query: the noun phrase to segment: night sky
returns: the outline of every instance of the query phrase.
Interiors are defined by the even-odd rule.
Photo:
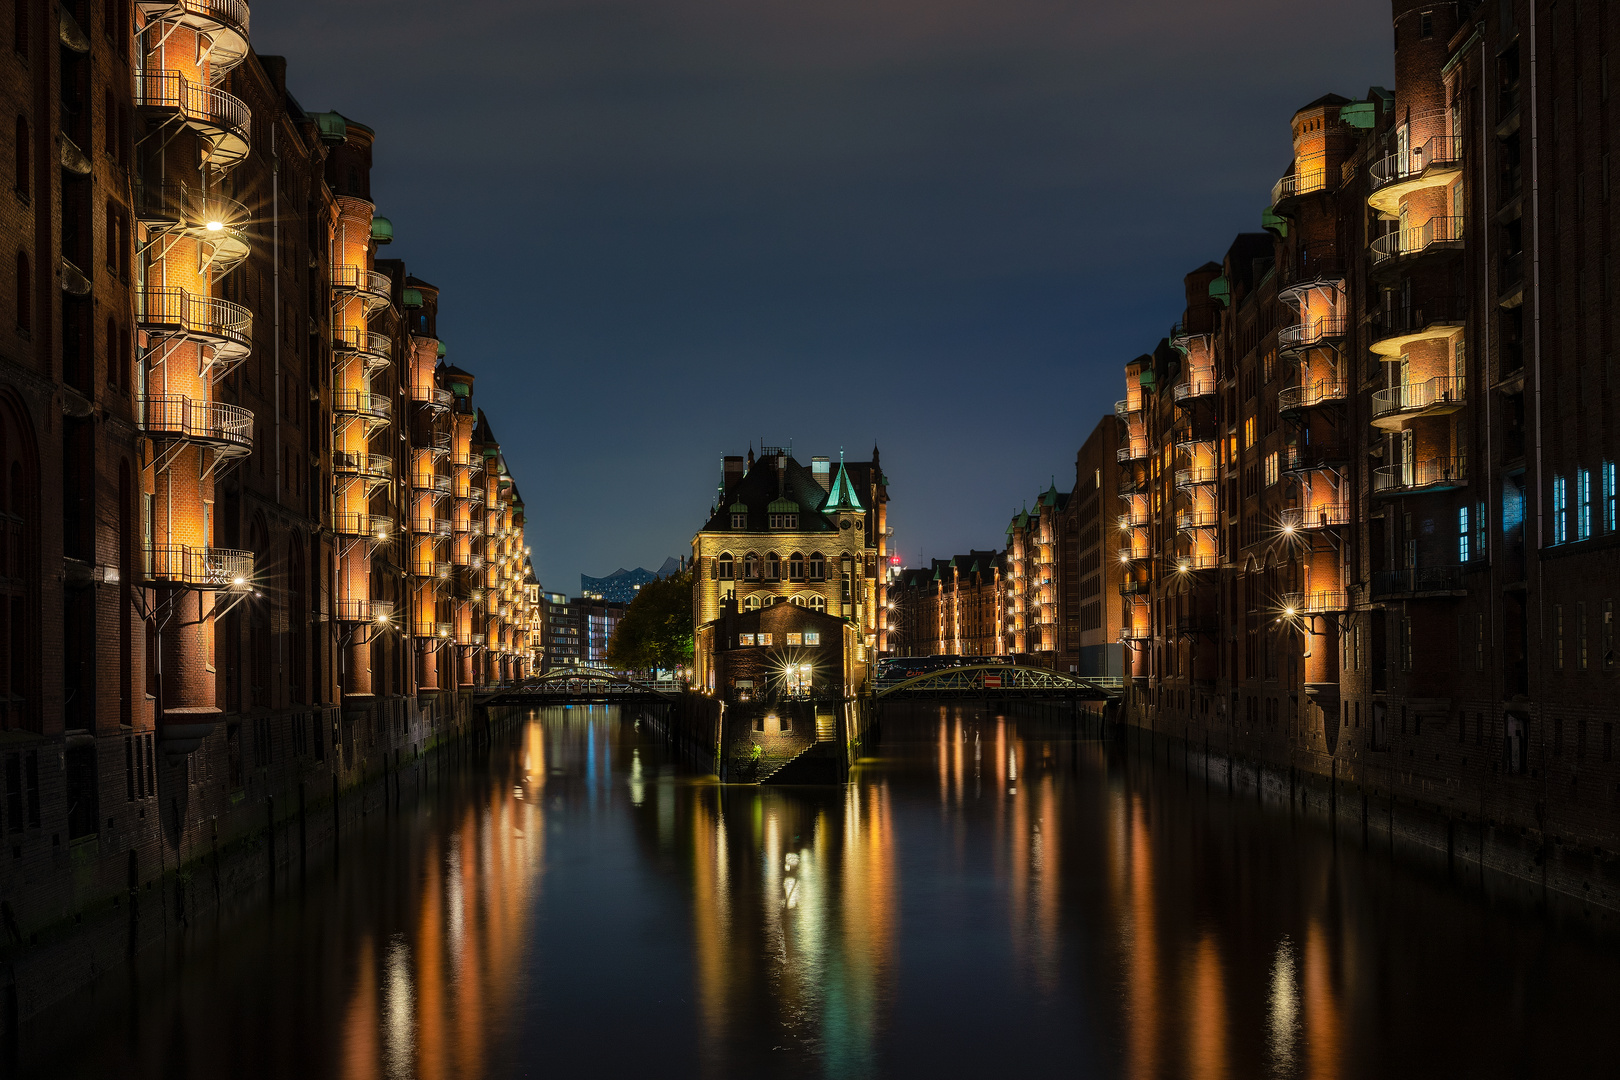
[[[1273,181],[1288,167],[1291,112],[1327,91],[1355,98],[1392,80],[1389,0],[815,0],[506,0],[462,4],[409,0],[273,0],[253,7],[254,48],[289,58],[289,88],[307,110],[334,109],[377,130],[372,192],[399,239],[383,252],[441,288],[439,329],[452,361],[469,370],[525,500],[536,567],[547,588],[576,593],[579,578],[684,555],[714,496],[721,456],[759,443],[794,445],[797,456],[883,453],[896,546],[907,562],[1002,544],[1007,517],[1051,481],[1071,486],[1076,449],[1122,390],[1122,364],[1155,345],[1181,311],[1181,274],[1223,254],[1235,232],[1256,230]]]

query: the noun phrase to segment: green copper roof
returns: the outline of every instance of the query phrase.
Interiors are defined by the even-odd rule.
[[[850,481],[841,454],[840,467],[831,487],[828,498],[822,509],[824,513],[846,511],[860,512],[864,509]]]
[[[1051,506],[1055,506],[1059,496],[1059,493],[1055,486],[1055,477],[1048,491],[1041,496],[1041,501],[1044,505]]]
[[[344,117],[335,112],[316,113],[312,117],[317,124],[320,137],[323,142],[342,142],[346,139],[347,131],[347,125]]]
[[[1229,306],[1231,298],[1231,286],[1229,281],[1224,275],[1218,277],[1211,281],[1208,290],[1210,297],[1218,302],[1223,306]]]
[[[1378,104],[1372,101],[1350,103],[1340,109],[1339,118],[1344,124],[1361,129],[1371,129],[1376,126]]]
[[[1263,210],[1261,217],[1262,228],[1275,233],[1282,238],[1286,238],[1288,229],[1287,219],[1275,214],[1270,206]]]
[[[740,501],[731,505],[729,509],[729,513],[748,513],[748,508],[746,504]]]
[[[437,357],[441,359],[445,357],[446,353],[446,346],[443,341],[439,341],[437,348]]]
[[[768,506],[768,512],[773,514],[782,513],[790,513],[795,514],[799,512],[800,508],[798,503],[784,497],[773,500]]]
[[[463,382],[452,382],[451,388],[454,395],[458,396],[465,397],[470,395],[470,386]]]
[[[371,235],[373,240],[379,245],[391,243],[394,238],[394,232],[390,219],[378,216],[372,218]]]
[[[404,307],[411,308],[418,308],[424,306],[423,296],[419,289],[411,288],[405,288],[402,292],[402,303]]]

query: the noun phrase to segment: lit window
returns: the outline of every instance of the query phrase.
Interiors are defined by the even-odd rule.
[[[811,609],[818,612],[826,612],[826,601],[824,597],[818,595],[811,597],[810,602]],[[813,642],[807,642],[808,645]]]
[[[1469,517],[1470,513],[1469,507],[1464,506],[1458,509],[1458,529],[1459,561],[1463,563],[1469,562],[1471,558],[1470,544],[1471,536]]]
[[[789,646],[801,645],[803,635],[799,633],[788,632],[786,636],[785,644]]]
[[[1578,469],[1576,479],[1577,514],[1576,525],[1576,540],[1587,540],[1592,534],[1591,478],[1589,469]]]
[[[1266,486],[1277,484],[1279,477],[1279,455],[1276,451],[1265,456],[1264,463],[1264,481]]]
[[[1567,538],[1567,502],[1566,479],[1561,476],[1555,476],[1553,483],[1553,544],[1563,544]]]
[[[771,646],[773,635],[769,633],[761,633],[757,635],[758,646]]]
[[[807,646],[819,646],[819,631],[805,631],[803,634],[803,644]]]
[[[776,553],[772,552],[767,555],[766,564],[766,576],[768,580],[779,580],[781,576],[781,561],[779,557]]]
[[[1611,533],[1615,532],[1620,524],[1617,520],[1617,506],[1616,477],[1616,467],[1614,462],[1604,462],[1602,466],[1602,494],[1605,531]]]
[[[789,575],[791,580],[800,581],[804,580],[805,574],[805,561],[802,553],[793,553],[789,559]]]
[[[755,643],[755,634],[739,634],[739,646],[753,646]]]

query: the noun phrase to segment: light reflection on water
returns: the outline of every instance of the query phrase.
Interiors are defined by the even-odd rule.
[[[342,861],[289,886],[264,910],[209,928],[72,1003],[37,1030],[31,1050],[59,1076],[338,1076],[354,1080],[564,1074],[729,1077],[1014,1074],[1040,1069],[1092,1077],[1325,1078],[1383,1075],[1510,1075],[1609,1059],[1617,1039],[1601,1009],[1620,967],[1609,945],[1565,940],[1538,921],[1417,876],[1223,789],[1075,736],[1069,719],[1011,718],[951,707],[888,718],[883,742],[843,788],[724,788],[677,765],[648,733],[604,709],[541,712],[479,766],[442,770],[417,802],[346,842]],[[99,1014],[106,1039],[71,1041],[59,1034]]]

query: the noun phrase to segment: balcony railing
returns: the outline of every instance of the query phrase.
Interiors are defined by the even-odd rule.
[[[1150,549],[1145,545],[1126,546],[1118,548],[1118,558],[1123,563],[1135,561],[1146,561],[1152,558]]]
[[[216,170],[229,169],[245,158],[249,150],[250,111],[244,102],[219,88],[192,82],[181,71],[150,69],[138,73],[135,78],[135,103],[140,108],[175,112],[209,143],[206,161]]]
[[[1189,552],[1176,555],[1174,562],[1174,569],[1185,572],[1190,571],[1218,569],[1219,565],[1219,556],[1213,552]]]
[[[1217,391],[1217,383],[1213,375],[1193,375],[1175,385],[1173,391],[1173,400],[1179,403],[1214,395]]]
[[[356,327],[338,327],[333,330],[333,349],[340,354],[362,356],[370,367],[383,367],[391,363],[392,353],[392,341],[389,336]]]
[[[1446,490],[1462,486],[1467,482],[1466,458],[1462,456],[1440,457],[1376,468],[1373,474],[1373,490],[1375,494],[1399,494],[1432,490]]]
[[[340,475],[358,475],[380,480],[385,480],[391,477],[393,469],[393,459],[386,455],[343,451],[333,451],[333,471]]]
[[[1119,640],[1123,642],[1146,640],[1151,637],[1151,631],[1148,626],[1131,624],[1120,627]]]
[[[391,297],[391,279],[386,275],[357,266],[339,265],[332,268],[332,288],[340,294],[360,296],[369,308],[389,304]]]
[[[1412,567],[1395,570],[1374,571],[1371,585],[1371,597],[1375,599],[1404,594],[1431,593],[1449,593],[1463,591],[1463,564]]]
[[[411,399],[415,402],[426,404],[436,409],[448,409],[453,402],[453,395],[450,390],[429,385],[412,385],[410,389]]]
[[[1217,479],[1218,469],[1213,463],[1206,465],[1198,465],[1176,469],[1174,475],[1174,481],[1177,487],[1188,487],[1214,483]]]
[[[448,519],[443,518],[413,517],[411,525],[412,532],[419,535],[430,535],[440,539],[449,538],[452,534],[452,522]]]
[[[1395,230],[1373,241],[1371,248],[1371,264],[1376,267],[1398,258],[1418,256],[1436,248],[1453,249],[1463,241],[1465,219],[1461,216],[1435,216],[1421,226]]]
[[[1427,171],[1438,166],[1449,168],[1460,163],[1462,154],[1462,138],[1458,136],[1435,136],[1420,146],[1401,153],[1391,154],[1369,166],[1369,193],[1375,193],[1390,185],[1420,178]]]
[[[217,350],[235,357],[245,356],[252,347],[252,314],[247,308],[221,299],[195,295],[181,288],[146,288],[137,293],[137,321],[142,329],[159,334],[176,334],[213,344]]]
[[[172,396],[143,396],[138,399],[141,432],[152,438],[171,438],[215,444],[244,451],[251,450],[253,438],[253,413],[238,406],[214,402],[196,401],[184,395]]]
[[[180,232],[206,244],[212,253],[211,268],[217,272],[228,270],[246,257],[249,249],[245,231],[250,221],[249,211],[243,203],[218,193],[172,180],[164,180],[134,185],[135,216],[154,233]]]
[[[210,590],[245,588],[251,585],[254,569],[254,553],[250,551],[185,545],[149,546],[144,549],[144,568],[146,581]]]
[[[395,611],[395,603],[390,601],[363,599],[338,599],[334,603],[336,621],[345,622],[364,623],[368,622],[387,623],[392,619]]]
[[[1146,595],[1151,590],[1151,582],[1140,580],[1124,580],[1119,583],[1119,591],[1122,596]]]
[[[1148,443],[1144,440],[1131,441],[1117,448],[1116,458],[1119,463],[1125,463],[1130,461],[1143,459],[1148,456]]]
[[[1128,421],[1129,413],[1133,411],[1130,405],[1129,399],[1121,399],[1115,403],[1114,410],[1116,417],[1122,421]]]
[[[333,530],[342,536],[365,537],[380,542],[385,542],[390,538],[393,528],[391,519],[386,515],[379,515],[367,513],[334,513],[333,518]]]
[[[1387,355],[1399,355],[1400,348],[1378,349],[1378,343],[1398,339],[1404,342],[1427,336],[1440,336],[1451,333],[1453,327],[1463,325],[1468,310],[1460,297],[1430,297],[1422,302],[1375,311],[1369,325],[1369,334],[1374,351]]]
[[[1314,590],[1310,591],[1285,593],[1280,597],[1284,615],[1305,615],[1337,613],[1347,610],[1346,596],[1342,590]]]
[[[209,39],[208,57],[211,71],[223,74],[246,56],[249,33],[249,7],[240,0],[137,0],[137,7],[148,19],[180,23],[207,34]]]
[[[445,475],[426,473],[418,473],[413,476],[412,487],[419,491],[430,491],[440,495],[448,495],[451,488],[451,478]]]
[[[389,420],[391,409],[391,402],[385,395],[361,391],[336,391],[333,395],[333,411],[338,414],[358,416],[372,422],[385,423]]]
[[[1283,531],[1310,531],[1347,525],[1351,519],[1348,504],[1338,503],[1326,503],[1311,506],[1286,508],[1281,511],[1279,523]]]
[[[1283,388],[1278,395],[1278,412],[1289,412],[1345,400],[1348,393],[1348,384],[1342,380],[1332,379],[1322,379],[1308,385]]]
[[[1274,186],[1271,193],[1273,207],[1287,199],[1327,189],[1328,173],[1324,167],[1296,173],[1280,178]]]
[[[1466,387],[1464,376],[1441,376],[1422,382],[1401,385],[1373,393],[1371,404],[1371,416],[1375,420],[1386,417],[1444,411],[1453,411],[1464,403]]]
[[[1322,343],[1342,339],[1348,332],[1349,320],[1341,316],[1324,316],[1312,321],[1284,327],[1278,331],[1279,350],[1286,352],[1314,347]]]
[[[1176,521],[1178,531],[1190,531],[1215,527],[1218,522],[1218,512],[1211,509],[1190,509],[1181,511],[1177,515]]]

